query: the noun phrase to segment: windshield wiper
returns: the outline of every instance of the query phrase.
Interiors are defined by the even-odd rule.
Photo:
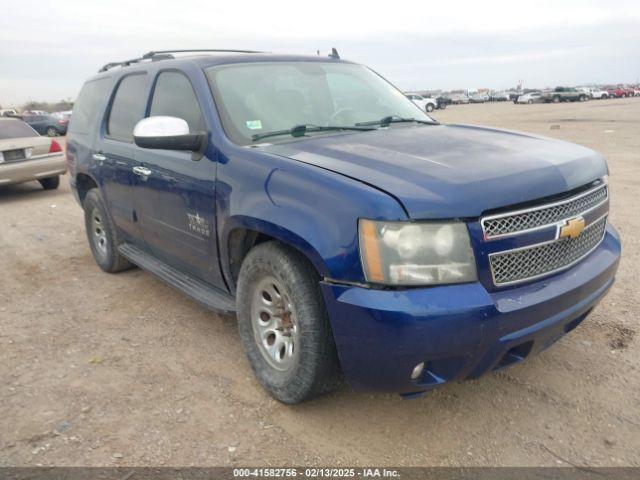
[[[410,118],[406,118],[395,115],[390,115],[377,120],[356,123],[356,127],[357,126],[380,125],[385,127],[392,123],[417,123],[431,125],[437,125],[437,122],[430,121],[424,120],[420,120],[412,117]]]
[[[350,126],[322,126],[311,124],[303,124],[295,126],[290,129],[255,134],[251,137],[254,142],[258,140],[274,136],[286,135],[290,135],[294,137],[299,137],[304,136],[307,132],[341,131],[351,130],[358,131],[366,131],[375,130],[375,127],[370,127],[358,125]]]

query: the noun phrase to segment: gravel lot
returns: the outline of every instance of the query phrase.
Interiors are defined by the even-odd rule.
[[[624,254],[615,287],[587,321],[549,350],[523,364],[478,380],[449,385],[420,399],[405,401],[394,395],[358,393],[345,390],[296,407],[282,406],[266,395],[254,379],[240,345],[234,318],[216,316],[139,269],[112,276],[104,273],[93,262],[84,233],[82,213],[70,194],[66,177],[60,190],[46,193],[36,183],[0,189],[0,466],[53,465],[172,465],[387,465],[391,466],[480,465],[541,465],[640,466],[640,360],[638,332],[640,328],[639,259],[640,217],[636,203],[640,199],[640,98],[568,104],[516,105],[510,103],[456,106],[433,114],[443,122],[482,124],[533,132],[580,143],[605,154],[611,168],[612,219],[624,241]]]

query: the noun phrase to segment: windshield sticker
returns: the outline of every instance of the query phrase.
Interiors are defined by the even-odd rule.
[[[249,120],[245,122],[248,129],[255,130],[262,129],[262,125],[261,120]]]

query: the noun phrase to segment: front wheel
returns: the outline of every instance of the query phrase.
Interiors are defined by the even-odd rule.
[[[57,129],[54,127],[48,127],[46,130],[46,132],[47,136],[52,137],[58,136],[59,135]]]
[[[426,111],[428,112],[432,112],[434,109],[434,105],[430,103],[429,102],[426,106]]]
[[[325,305],[319,287],[319,277],[307,259],[296,251],[276,242],[265,242],[252,249],[243,262],[238,279],[236,301],[239,333],[250,364],[261,385],[276,399],[287,404],[297,404],[334,389],[340,384],[340,372],[338,359]]]

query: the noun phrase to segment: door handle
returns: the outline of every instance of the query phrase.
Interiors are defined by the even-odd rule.
[[[141,166],[136,166],[132,168],[132,169],[135,174],[141,177],[146,180],[146,178],[152,174],[152,170],[149,169]]]
[[[106,160],[106,156],[101,153],[94,153],[92,156],[93,160],[100,162],[104,162]]]

